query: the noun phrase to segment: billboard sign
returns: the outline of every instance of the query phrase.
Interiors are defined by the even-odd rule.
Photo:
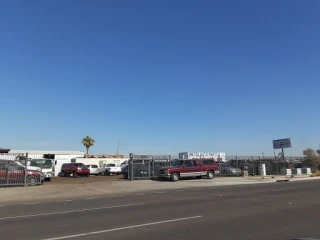
[[[273,140],[273,149],[291,148],[292,147],[291,140],[290,138],[285,138],[287,139],[283,139]]]

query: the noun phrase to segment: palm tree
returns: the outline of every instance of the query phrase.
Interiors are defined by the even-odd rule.
[[[94,145],[95,140],[88,136],[84,138],[83,138],[81,142],[86,148],[86,158],[88,155],[90,147]]]

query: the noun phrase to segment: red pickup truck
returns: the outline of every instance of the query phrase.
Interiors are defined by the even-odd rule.
[[[219,173],[219,166],[213,161],[215,160],[207,160],[203,159],[205,160],[177,160],[173,161],[172,165],[167,167],[163,167],[159,169],[159,171],[158,176],[160,180],[163,179],[169,179],[172,181],[177,181],[181,178],[188,177],[192,177],[201,178],[205,176],[209,179],[213,178],[215,174]]]

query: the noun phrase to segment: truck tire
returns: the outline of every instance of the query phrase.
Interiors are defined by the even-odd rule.
[[[78,177],[78,173],[77,175],[76,171],[73,171],[73,177],[76,178]]]
[[[105,174],[106,176],[110,176],[110,172],[107,170],[106,169]]]
[[[175,172],[171,174],[171,181],[174,182],[178,181],[180,176],[179,175],[177,172]]]
[[[128,179],[128,173],[126,171],[124,174],[123,172],[123,177],[124,179]]]
[[[66,175],[64,171],[61,172],[61,177],[65,177]]]
[[[214,175],[214,172],[212,171],[208,171],[206,176],[207,176],[208,179],[213,179]]]

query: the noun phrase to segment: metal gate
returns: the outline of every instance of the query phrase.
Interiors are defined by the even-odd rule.
[[[34,186],[42,184],[43,180],[43,174],[39,171],[28,169],[28,160],[27,156],[15,156],[7,154],[7,155],[2,154],[0,158],[0,187],[5,187],[28,186]]]
[[[165,166],[169,166],[171,162],[171,156],[169,155],[135,155],[131,153],[129,158],[128,167],[128,179],[132,180],[153,179],[158,177],[158,173],[160,168]]]

